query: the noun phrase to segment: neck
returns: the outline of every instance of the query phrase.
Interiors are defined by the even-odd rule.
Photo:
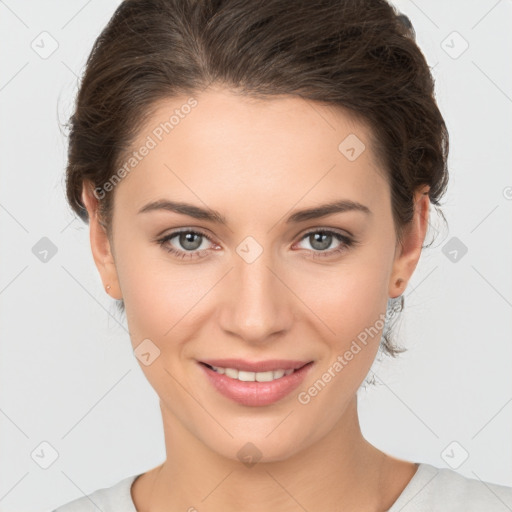
[[[394,460],[375,448],[362,437],[357,412],[357,398],[355,395],[338,423],[326,436],[307,448],[282,461],[257,463],[249,468],[238,460],[228,459],[209,449],[179,422],[171,412],[162,406],[162,410],[167,458],[164,463],[137,480],[132,488],[132,495],[138,511],[182,510],[189,511],[207,509],[211,512],[242,510],[249,512],[272,510],[282,512],[295,511],[301,508],[308,510],[383,510],[383,503],[389,508],[412,475],[412,465],[408,463],[405,483],[400,481],[398,489],[389,491],[389,480],[384,482],[384,476],[390,468],[390,461]],[[403,465],[400,469],[405,476],[406,469]]]

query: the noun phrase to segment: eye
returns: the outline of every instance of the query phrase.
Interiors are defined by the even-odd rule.
[[[312,257],[315,258],[331,257],[335,255],[348,250],[358,242],[348,236],[342,234],[331,230],[317,230],[315,231],[311,231],[307,233],[302,237],[301,241],[305,240],[310,244],[313,249]],[[333,242],[338,242],[338,244],[333,250],[325,250],[332,246]]]
[[[181,259],[202,258],[208,256],[209,244],[214,244],[210,237],[203,232],[190,229],[184,229],[170,233],[156,241],[166,251]],[[312,248],[312,257],[316,258],[331,257],[347,250],[358,243],[350,237],[332,230],[323,229],[309,232],[302,237],[301,242],[307,240],[310,244]],[[334,249],[326,250],[332,246],[333,242],[338,242],[338,244]]]
[[[204,248],[204,242],[207,241],[213,243],[207,235],[199,231],[188,229],[175,231],[157,240],[158,243],[163,249],[181,259],[201,258],[207,256],[208,248],[207,249],[208,243]],[[202,245],[204,249],[198,250]],[[176,239],[173,244],[172,242],[175,238]]]

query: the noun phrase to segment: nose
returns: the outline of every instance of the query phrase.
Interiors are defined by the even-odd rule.
[[[264,251],[255,261],[249,262],[235,254],[234,261],[234,267],[225,278],[225,299],[222,303],[222,310],[220,314],[220,326],[227,333],[236,336],[247,343],[262,344],[275,341],[276,336],[282,335],[291,328],[293,317],[293,294],[286,286],[284,277],[274,267],[271,256],[270,251]]]

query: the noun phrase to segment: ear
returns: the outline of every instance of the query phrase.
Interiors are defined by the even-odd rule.
[[[90,238],[91,248],[94,260],[101,277],[104,287],[109,295],[117,300],[122,299],[111,243],[106,230],[99,216],[98,208],[99,202],[93,191],[93,186],[88,182],[84,182],[82,190],[82,200],[88,212],[90,229]]]
[[[389,297],[394,298],[403,293],[407,286],[407,284],[415,269],[419,260],[428,225],[430,200],[428,194],[430,186],[426,185],[416,190],[414,198],[414,216],[411,222],[405,228],[402,243],[398,245],[395,254],[395,258],[389,284]]]

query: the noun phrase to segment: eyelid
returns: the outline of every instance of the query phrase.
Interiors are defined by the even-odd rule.
[[[349,231],[340,229],[339,228],[323,227],[312,227],[314,228],[310,228],[304,232],[305,233],[300,236],[300,240],[301,239],[308,235],[320,232],[330,233],[334,233],[338,234],[347,238],[354,238],[354,236]]]
[[[156,239],[163,238],[169,236],[173,236],[183,232],[195,232],[202,235],[211,240],[213,235],[208,234],[207,231],[202,228],[197,227],[193,226],[186,226],[179,228],[174,228],[166,229],[156,235]]]

